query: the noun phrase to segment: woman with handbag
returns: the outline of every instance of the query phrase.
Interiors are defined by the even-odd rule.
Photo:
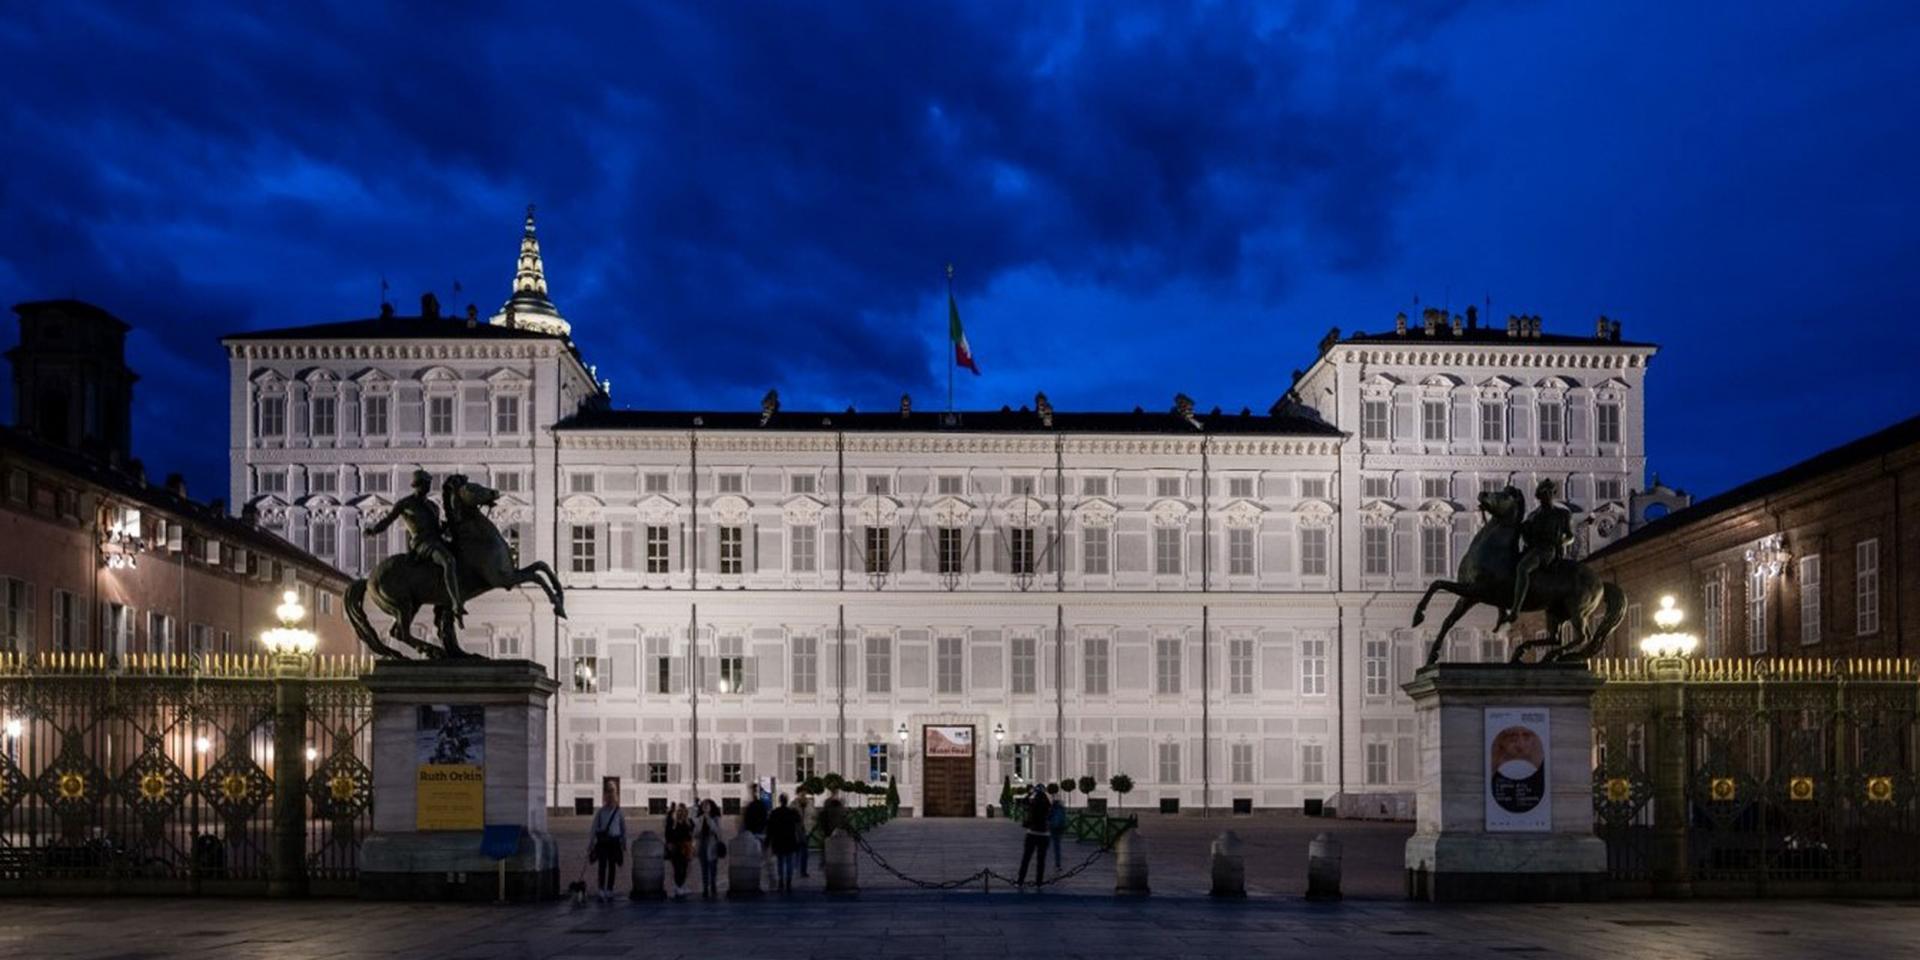
[[[671,897],[676,900],[684,900],[687,896],[686,881],[694,844],[694,827],[685,804],[676,805],[669,819],[665,836],[665,858],[672,867],[672,880]]]
[[[617,788],[611,782],[603,785],[603,802],[595,814],[590,835],[589,861],[596,864],[598,881],[597,897],[604,902],[612,900],[618,871],[624,860],[625,844],[625,821],[619,803]]]
[[[723,837],[721,813],[717,805],[710,799],[701,802],[696,827],[697,848],[702,868],[703,899],[712,899],[718,896],[719,861],[728,854]]]

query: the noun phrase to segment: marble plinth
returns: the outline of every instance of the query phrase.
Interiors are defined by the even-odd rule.
[[[1408,896],[1433,901],[1510,900],[1591,900],[1606,896],[1607,865],[1605,844],[1593,832],[1591,697],[1602,681],[1580,665],[1442,664],[1422,669],[1404,688],[1414,701],[1420,745],[1420,779],[1416,794],[1416,831],[1404,848]],[[1490,829],[1488,708],[1544,709],[1548,712],[1546,756],[1550,816],[1526,829]]]
[[[523,828],[514,853],[503,861],[506,898],[521,901],[547,899],[559,896],[558,855],[548,828],[546,794],[548,703],[557,686],[540,665],[524,660],[463,659],[447,661],[381,661],[364,680],[372,695],[374,808],[373,831],[361,845],[359,878],[360,894],[365,899],[495,899],[502,885],[501,862],[482,852],[482,830],[419,830],[416,815],[419,759],[416,744],[418,707],[425,705],[478,705],[483,708],[485,739],[483,802],[485,825],[513,825]]]

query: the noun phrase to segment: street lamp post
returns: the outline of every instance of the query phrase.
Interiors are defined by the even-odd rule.
[[[274,858],[268,893],[280,897],[303,896],[307,890],[304,866],[306,831],[306,770],[307,682],[318,637],[301,625],[307,614],[295,591],[288,590],[275,612],[281,626],[265,631],[260,639],[272,657],[275,698],[273,775]]]
[[[1647,657],[1655,680],[1653,742],[1645,745],[1645,752],[1651,759],[1649,774],[1652,782],[1655,856],[1651,867],[1656,896],[1689,896],[1691,892],[1687,828],[1687,764],[1686,681],[1691,671],[1691,656],[1699,644],[1696,637],[1679,629],[1685,617],[1671,595],[1660,597],[1660,607],[1653,616],[1660,631],[1641,640],[1641,652]]]

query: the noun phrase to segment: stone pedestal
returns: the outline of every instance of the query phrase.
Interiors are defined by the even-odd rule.
[[[1146,895],[1150,893],[1147,844],[1138,827],[1122,832],[1115,843],[1116,894],[1125,895]]]
[[[630,866],[632,883],[631,898],[635,900],[660,899],[665,895],[663,866],[664,862],[664,843],[660,835],[652,831],[643,831],[631,845],[630,856]]]
[[[851,834],[843,830],[837,830],[826,838],[823,851],[826,892],[832,894],[853,895],[858,893],[857,847]]]
[[[762,895],[763,850],[762,845],[756,835],[740,829],[728,842],[728,898],[751,898]]]
[[[1211,896],[1226,898],[1241,898],[1246,896],[1245,877],[1244,844],[1233,830],[1222,832],[1214,841],[1210,847]]]
[[[1580,665],[1442,664],[1420,670],[1404,688],[1414,700],[1420,740],[1421,773],[1417,792],[1416,831],[1404,850],[1408,892],[1412,898],[1437,901],[1592,900],[1606,896],[1607,864],[1605,844],[1593,833],[1591,696],[1602,682]],[[1488,709],[1544,712],[1547,810],[1513,811],[1493,801],[1494,739],[1501,731],[1488,729]],[[1503,744],[1502,763],[1509,763],[1539,737],[1524,731]],[[1503,780],[1499,787],[1511,802],[1515,781]]]
[[[463,659],[435,661],[381,661],[365,679],[373,700],[373,829],[360,851],[359,889],[362,899],[494,900],[498,889],[500,862],[483,854],[481,829],[420,830],[417,818],[420,759],[417,748],[419,707],[443,705],[478,705],[484,716],[484,824],[523,827],[516,852],[505,860],[505,894],[510,901],[536,901],[559,896],[558,855],[548,828],[546,798],[548,702],[558,687],[538,664],[522,660]]]

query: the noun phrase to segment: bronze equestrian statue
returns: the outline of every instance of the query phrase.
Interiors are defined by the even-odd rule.
[[[1510,623],[1519,612],[1541,610],[1546,616],[1547,637],[1524,642],[1514,650],[1511,661],[1520,664],[1529,650],[1546,646],[1537,663],[1583,661],[1593,656],[1625,616],[1625,594],[1616,584],[1602,582],[1590,568],[1564,555],[1572,540],[1570,519],[1565,509],[1552,504],[1553,488],[1549,480],[1540,484],[1541,507],[1523,523],[1524,494],[1513,486],[1480,494],[1479,503],[1488,520],[1474,537],[1460,563],[1456,579],[1433,581],[1418,604],[1411,624],[1422,624],[1426,609],[1436,592],[1445,591],[1459,598],[1432,641],[1426,662],[1430,666],[1439,661],[1447,634],[1468,610],[1481,603],[1501,609],[1500,624]],[[1563,623],[1571,627],[1571,641],[1559,641]],[[1600,614],[1598,625],[1589,625],[1596,613]]]
[[[380,560],[368,577],[352,581],[344,595],[345,612],[362,642],[377,655],[396,659],[405,655],[382,640],[366,616],[365,601],[370,594],[377,606],[394,619],[387,636],[427,657],[474,657],[459,646],[455,630],[466,600],[494,589],[512,589],[530,582],[545,591],[556,616],[565,617],[563,588],[554,570],[542,560],[516,569],[512,549],[484,511],[498,501],[499,493],[458,474],[447,477],[442,489],[444,516],[428,496],[432,477],[423,470],[414,473],[414,495],[402,500],[387,517],[366,531],[375,536],[399,518],[410,533],[407,551]],[[431,606],[439,644],[419,641],[412,636],[411,623],[421,608]]]

